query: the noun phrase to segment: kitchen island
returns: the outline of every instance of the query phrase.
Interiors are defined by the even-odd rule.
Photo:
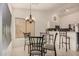
[[[57,46],[56,47],[59,50],[60,32],[65,32],[66,31],[67,32],[67,37],[70,37],[70,50],[73,50],[74,51],[78,50],[78,42],[77,41],[78,41],[78,37],[77,36],[78,34],[77,34],[79,32],[71,31],[69,29],[62,30],[63,31],[57,30],[53,28],[52,29],[51,28],[46,30],[47,33],[52,34],[52,35],[56,33],[58,33],[57,39],[56,39],[56,44]],[[61,51],[62,49],[65,50],[66,48],[64,44],[64,48],[60,48]],[[62,42],[61,42],[62,45]],[[69,48],[67,47],[67,48]],[[64,41],[65,41],[65,40]],[[68,46],[68,45],[67,45]],[[68,50],[69,50],[69,49]]]

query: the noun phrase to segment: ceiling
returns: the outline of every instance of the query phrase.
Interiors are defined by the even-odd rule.
[[[32,9],[33,10],[54,10],[55,9],[65,7],[63,8],[68,7],[72,7],[78,5],[79,7],[79,4],[75,3],[69,3],[71,4],[65,3],[31,3]],[[23,9],[30,9],[30,4],[28,3],[12,3],[10,4],[15,10],[16,8]]]
[[[50,11],[57,12],[60,16],[70,14],[68,13],[72,13],[76,11],[79,11],[79,3],[31,3],[32,10],[36,10],[40,11],[38,10],[47,11],[47,10]],[[14,9],[22,9],[22,10],[26,9],[30,9],[30,3],[9,3],[9,7],[10,6]]]
[[[33,3],[31,4],[32,10],[47,10],[55,7],[56,5],[57,4],[53,4],[45,3],[46,4],[40,3]],[[29,3],[23,4],[25,3],[17,3],[19,4],[15,3],[13,4],[11,4],[13,8],[26,9],[30,9],[30,4]]]

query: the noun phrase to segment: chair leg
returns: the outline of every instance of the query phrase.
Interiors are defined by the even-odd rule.
[[[67,37],[66,39],[66,53],[67,51]]]
[[[54,46],[55,57],[56,56],[57,56],[56,50],[56,46]]]
[[[30,55],[31,57],[31,52]]]
[[[45,51],[44,53],[44,57],[47,52],[47,49],[43,50]]]
[[[60,35],[59,42],[59,50],[60,48],[61,41],[61,37]]]
[[[24,45],[24,50],[25,52],[26,43]]]
[[[70,38],[69,40],[69,50],[70,48]]]
[[[24,48],[24,52],[25,50],[26,45],[26,41],[25,39]]]
[[[43,55],[44,57],[47,52],[47,49],[44,48],[43,53]]]
[[[57,56],[57,54],[55,50],[54,53],[55,51],[55,56]]]
[[[62,49],[63,47],[63,37],[62,39]]]
[[[41,53],[41,56],[43,56],[43,50]]]

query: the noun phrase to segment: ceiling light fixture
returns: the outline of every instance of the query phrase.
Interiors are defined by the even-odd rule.
[[[32,5],[30,1],[30,10],[29,8],[30,13],[29,18],[25,20],[28,21],[31,23],[35,21],[32,19],[31,9],[32,11],[31,7]]]
[[[69,9],[65,9],[66,12],[69,12]]]
[[[26,22],[25,26],[26,24],[26,31],[28,34],[29,32],[31,36],[34,36],[35,34],[35,22],[32,17],[31,11],[32,9],[31,10],[32,3],[31,5],[31,0],[30,0],[29,9],[29,17],[27,18],[25,24]]]

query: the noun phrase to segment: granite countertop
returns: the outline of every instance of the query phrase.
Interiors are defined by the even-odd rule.
[[[65,31],[76,32],[74,31],[73,31],[68,28],[62,28],[58,29],[54,28],[47,28],[46,31]]]
[[[54,28],[47,28],[46,31],[70,31],[70,29],[68,28],[62,28],[58,29]]]

